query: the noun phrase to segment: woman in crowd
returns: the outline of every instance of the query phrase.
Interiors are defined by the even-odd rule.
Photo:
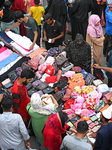
[[[27,106],[27,110],[29,114],[30,115],[32,120],[32,124],[33,130],[38,140],[37,142],[38,148],[42,145],[43,145],[44,139],[42,133],[42,131],[45,125],[45,123],[50,114],[51,114],[56,111],[57,106],[58,108],[58,104],[57,102],[52,95],[46,95],[42,96],[42,99],[39,94],[35,93],[31,96],[31,104],[30,102]]]
[[[62,144],[62,139],[64,138],[63,135],[66,131],[67,130],[69,130],[76,133],[76,130],[72,128],[65,123],[68,119],[67,114],[62,112],[61,112],[54,114],[49,116],[49,117],[46,122],[45,127],[43,131],[44,141],[44,147],[48,147],[51,150],[60,150],[61,142]]]
[[[103,35],[103,31],[102,27],[100,23],[100,19],[98,15],[91,15],[89,19],[89,24],[87,29],[86,42],[88,42],[90,45],[91,47],[91,43],[92,41],[93,49],[93,57],[98,64],[101,65],[101,52],[103,44],[104,39],[105,39]]]
[[[15,21],[14,23],[15,13],[12,9],[11,11],[12,3],[10,1],[6,1],[3,6],[3,17],[2,15],[0,19],[1,21],[1,31],[6,30],[6,29],[12,27],[10,26],[14,25]],[[13,29],[16,33],[20,33],[19,32],[17,28],[13,28]]]

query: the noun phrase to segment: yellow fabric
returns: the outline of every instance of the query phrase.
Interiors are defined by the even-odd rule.
[[[41,18],[43,13],[45,12],[44,7],[40,6],[34,7],[36,6],[34,6],[30,8],[30,12],[29,13],[33,15],[33,17],[37,22],[38,26],[42,25],[41,24]]]

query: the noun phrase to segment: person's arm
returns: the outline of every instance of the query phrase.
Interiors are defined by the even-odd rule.
[[[0,94],[0,102],[1,102],[3,98],[3,94]]]
[[[105,71],[110,72],[111,75],[112,73],[112,68],[106,67],[102,67],[97,64],[94,64],[93,67],[97,69],[103,69]]]
[[[73,128],[72,127],[68,130],[75,133],[77,133],[77,131]]]
[[[32,45],[31,45],[29,50],[32,50],[37,40],[38,36],[38,32],[36,31],[34,31],[34,39]]]
[[[44,36],[43,40],[47,41],[45,40],[47,40],[47,36],[46,29],[44,29]]]
[[[7,32],[16,27],[20,25],[19,21],[18,23],[17,21],[14,25],[4,31]]]
[[[62,38],[64,35],[64,33],[62,32],[60,32],[60,35],[52,39],[51,43],[53,43],[58,39]]]

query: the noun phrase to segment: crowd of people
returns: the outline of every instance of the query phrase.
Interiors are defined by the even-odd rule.
[[[1,32],[3,31],[7,32],[11,30],[23,36],[27,36],[32,42],[32,44],[28,50],[32,50],[35,44],[35,43],[40,46],[40,39],[43,33],[43,42],[45,42],[45,46],[46,50],[56,47],[63,46],[62,52],[73,65],[81,67],[86,69],[90,73],[92,68],[101,69],[105,71],[108,78],[108,86],[112,87],[112,25],[112,1],[110,0],[47,0],[47,6],[44,7],[44,0],[0,0],[0,10]],[[24,69],[21,74],[20,77],[16,79],[13,86],[11,95],[6,95],[0,92],[0,145],[1,150],[23,150],[30,149],[31,145],[30,141],[30,137],[27,128],[30,121],[31,121],[31,127],[35,135],[38,150],[46,149],[55,150],[111,150],[112,134],[112,123],[110,120],[112,116],[111,112],[107,110],[102,111],[100,118],[102,124],[101,128],[97,131],[96,139],[94,144],[90,144],[87,140],[86,136],[88,132],[89,127],[86,121],[82,121],[78,122],[77,128],[75,129],[67,124],[68,118],[67,114],[62,111],[57,111],[60,105],[56,100],[51,94],[45,94],[41,97],[38,93],[33,93],[30,99],[26,85],[30,83],[35,76],[35,73],[30,69]],[[72,41],[68,39],[65,40],[68,19],[70,21],[72,38]],[[101,67],[101,52],[103,48],[103,53],[106,58],[107,67]],[[67,130],[74,133],[74,136],[66,135]],[[2,86],[0,83],[0,91]],[[89,67],[85,68],[87,64]],[[91,134],[92,137],[95,136]]]

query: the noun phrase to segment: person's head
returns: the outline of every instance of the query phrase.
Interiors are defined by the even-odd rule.
[[[112,13],[112,4],[109,4],[109,9]]]
[[[75,38],[75,42],[79,45],[83,43],[84,39],[82,35],[82,34],[77,33],[76,37]]]
[[[1,102],[1,106],[3,109],[3,111],[12,111],[13,105],[13,100],[11,96],[10,95],[6,96],[4,94],[2,101]]]
[[[63,129],[64,128],[66,121],[67,123],[68,118],[67,114],[64,112],[60,111],[59,113],[58,111],[59,115],[62,125]]]
[[[104,110],[100,116],[100,121],[103,123],[108,123],[111,118],[111,111],[108,110]]]
[[[28,69],[24,69],[22,72],[20,78],[21,76],[21,80],[24,85],[26,85],[31,82],[32,78],[36,77],[35,76],[34,72],[32,70]]]
[[[100,24],[100,17],[98,15],[94,14],[90,16],[89,21],[89,25],[93,27],[95,26],[99,26]]]
[[[86,121],[80,121],[79,123],[78,121],[77,129],[77,133],[84,135],[82,136],[84,137],[87,133],[88,129],[88,125]]]
[[[40,0],[34,0],[35,5],[39,5],[40,4]]]
[[[31,97],[31,108],[35,113],[36,111],[37,110],[42,108],[42,101],[40,95],[36,93],[33,93]]]
[[[47,23],[47,24],[51,26],[53,24],[53,20],[54,20],[52,17],[51,13],[47,13],[44,18]]]
[[[13,4],[9,1],[5,1],[7,2],[4,2],[3,8],[4,10],[8,10],[11,9],[12,5]]]
[[[13,4],[14,2],[14,0],[8,0]]]
[[[24,16],[23,12],[19,11],[18,10],[15,14],[15,21],[17,21],[21,23],[24,21]]]

